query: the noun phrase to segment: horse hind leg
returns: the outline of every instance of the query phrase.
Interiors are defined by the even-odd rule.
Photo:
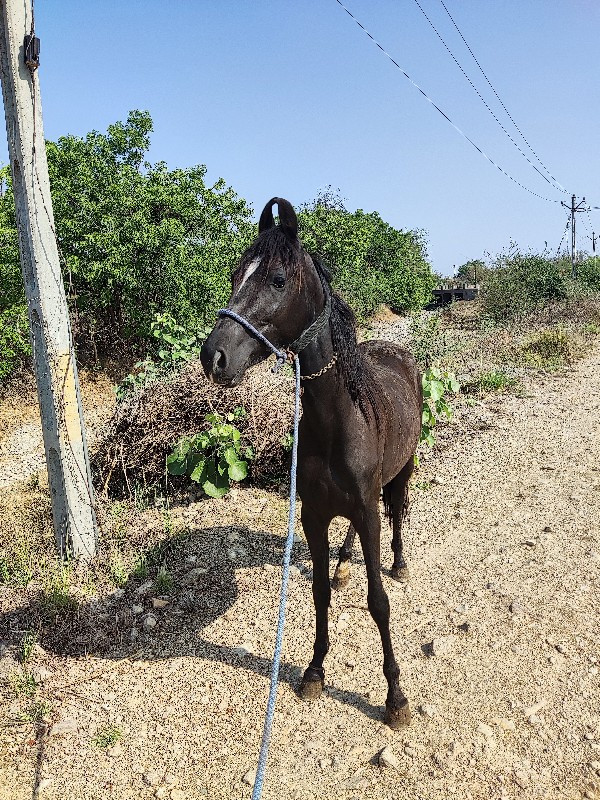
[[[412,456],[403,468],[394,479],[383,488],[384,505],[387,517],[391,520],[393,532],[391,546],[394,556],[391,574],[392,579],[402,582],[409,582],[409,570],[403,554],[402,531],[402,525],[408,511],[409,504],[408,495],[408,484],[414,468],[414,460]]]
[[[343,544],[340,549],[338,563],[336,567],[332,581],[332,586],[335,590],[344,588],[348,584],[350,576],[350,567],[352,556],[352,552],[356,531],[352,524],[350,524]]]

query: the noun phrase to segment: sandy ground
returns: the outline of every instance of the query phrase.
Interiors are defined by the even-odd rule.
[[[13,394],[0,405],[0,490],[16,481],[26,479],[33,473],[43,468],[45,464],[44,447],[39,409],[36,392],[32,381],[27,381],[18,395]],[[115,402],[114,387],[105,374],[96,374],[83,371],[80,377],[82,400],[85,415],[88,444],[92,444],[111,415]]]
[[[600,798],[600,461],[600,348],[569,371],[535,380],[522,396],[506,395],[463,410],[442,434],[440,450],[424,461],[415,479],[405,539],[412,580],[406,588],[385,577],[392,607],[392,630],[403,686],[414,712],[410,727],[394,733],[381,723],[385,691],[378,634],[366,608],[366,582],[361,561],[357,557],[349,587],[334,594],[331,611],[331,650],[326,662],[326,691],[316,703],[300,702],[293,689],[311,654],[313,631],[310,564],[304,540],[295,545],[284,643],[282,675],[264,793],[264,800],[492,798]],[[67,646],[45,643],[33,661],[44,695],[53,706],[46,726],[16,724],[23,698],[9,701],[0,714],[0,797],[15,800],[36,797],[52,800],[161,797],[179,800],[248,799],[252,790],[243,777],[255,767],[261,734],[277,608],[285,514],[285,500],[254,490],[236,490],[222,503],[202,502],[174,512],[176,523],[188,525],[172,565],[173,590],[158,598],[141,580],[104,600],[91,598],[81,613],[81,632]],[[0,659],[0,675],[7,679],[20,669],[12,644]],[[111,725],[123,735],[111,748],[98,747],[98,737]],[[345,528],[341,520],[332,531],[332,571]],[[15,640],[23,633],[23,610],[12,620]],[[388,746],[391,766],[380,766],[378,755]],[[384,568],[392,565],[386,546]]]

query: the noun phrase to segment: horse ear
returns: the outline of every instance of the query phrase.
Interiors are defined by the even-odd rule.
[[[293,206],[286,200],[282,198],[277,198],[279,217],[279,221],[281,228],[289,240],[296,241],[298,234],[298,220]]]
[[[267,202],[261,214],[259,221],[259,234],[275,226],[272,210],[272,207],[275,202],[278,202],[278,198],[275,197]]]
[[[259,220],[259,234],[271,228],[275,225],[272,209],[273,205],[277,202],[279,215],[279,222],[282,230],[289,239],[293,240],[297,240],[298,226],[297,217],[292,205],[286,200],[282,198],[274,197],[265,205]]]

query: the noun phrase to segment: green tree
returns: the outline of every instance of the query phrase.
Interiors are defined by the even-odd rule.
[[[351,305],[361,320],[367,318],[383,303],[398,311],[419,309],[429,301],[435,281],[427,258],[425,242],[422,232],[397,230],[384,221],[376,212],[367,213],[361,210],[352,213],[347,210],[338,194],[329,188],[314,201],[304,206],[299,213],[299,224],[301,236],[306,249],[321,256],[332,272],[334,285]]]
[[[477,259],[470,260],[459,266],[456,272],[456,280],[464,282],[479,283],[484,282],[485,278],[489,271],[489,270],[484,261]]]
[[[14,211],[9,166],[0,167],[0,381],[12,374],[24,361],[31,352],[27,318],[27,310],[19,259],[18,238],[14,216]]]
[[[118,337],[146,337],[155,313],[170,313],[189,330],[199,330],[228,298],[230,269],[252,236],[251,209],[222,179],[211,185],[205,184],[206,166],[169,170],[164,163],[151,164],[143,160],[150,144],[152,121],[148,112],[132,111],[126,121],[112,124],[105,134],[93,131],[84,138],[66,135],[55,142],[46,142],[57,238],[68,297],[75,320],[75,334],[84,333],[103,346]],[[9,292],[2,296],[0,312],[23,301],[11,191],[0,197],[0,242],[4,245],[0,257],[0,275]]]
[[[564,259],[549,258],[539,253],[522,253],[512,247],[508,254],[502,253],[496,259],[486,278],[482,292],[483,307],[486,312],[499,321],[516,317],[550,301],[563,301],[584,289],[582,284],[571,280],[571,264]]]

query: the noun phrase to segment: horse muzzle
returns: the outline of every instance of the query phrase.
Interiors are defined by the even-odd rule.
[[[243,370],[232,370],[230,360],[225,350],[220,348],[217,344],[211,342],[212,334],[201,347],[200,358],[205,374],[210,382],[227,387],[231,387],[237,385],[240,381],[243,374]]]

